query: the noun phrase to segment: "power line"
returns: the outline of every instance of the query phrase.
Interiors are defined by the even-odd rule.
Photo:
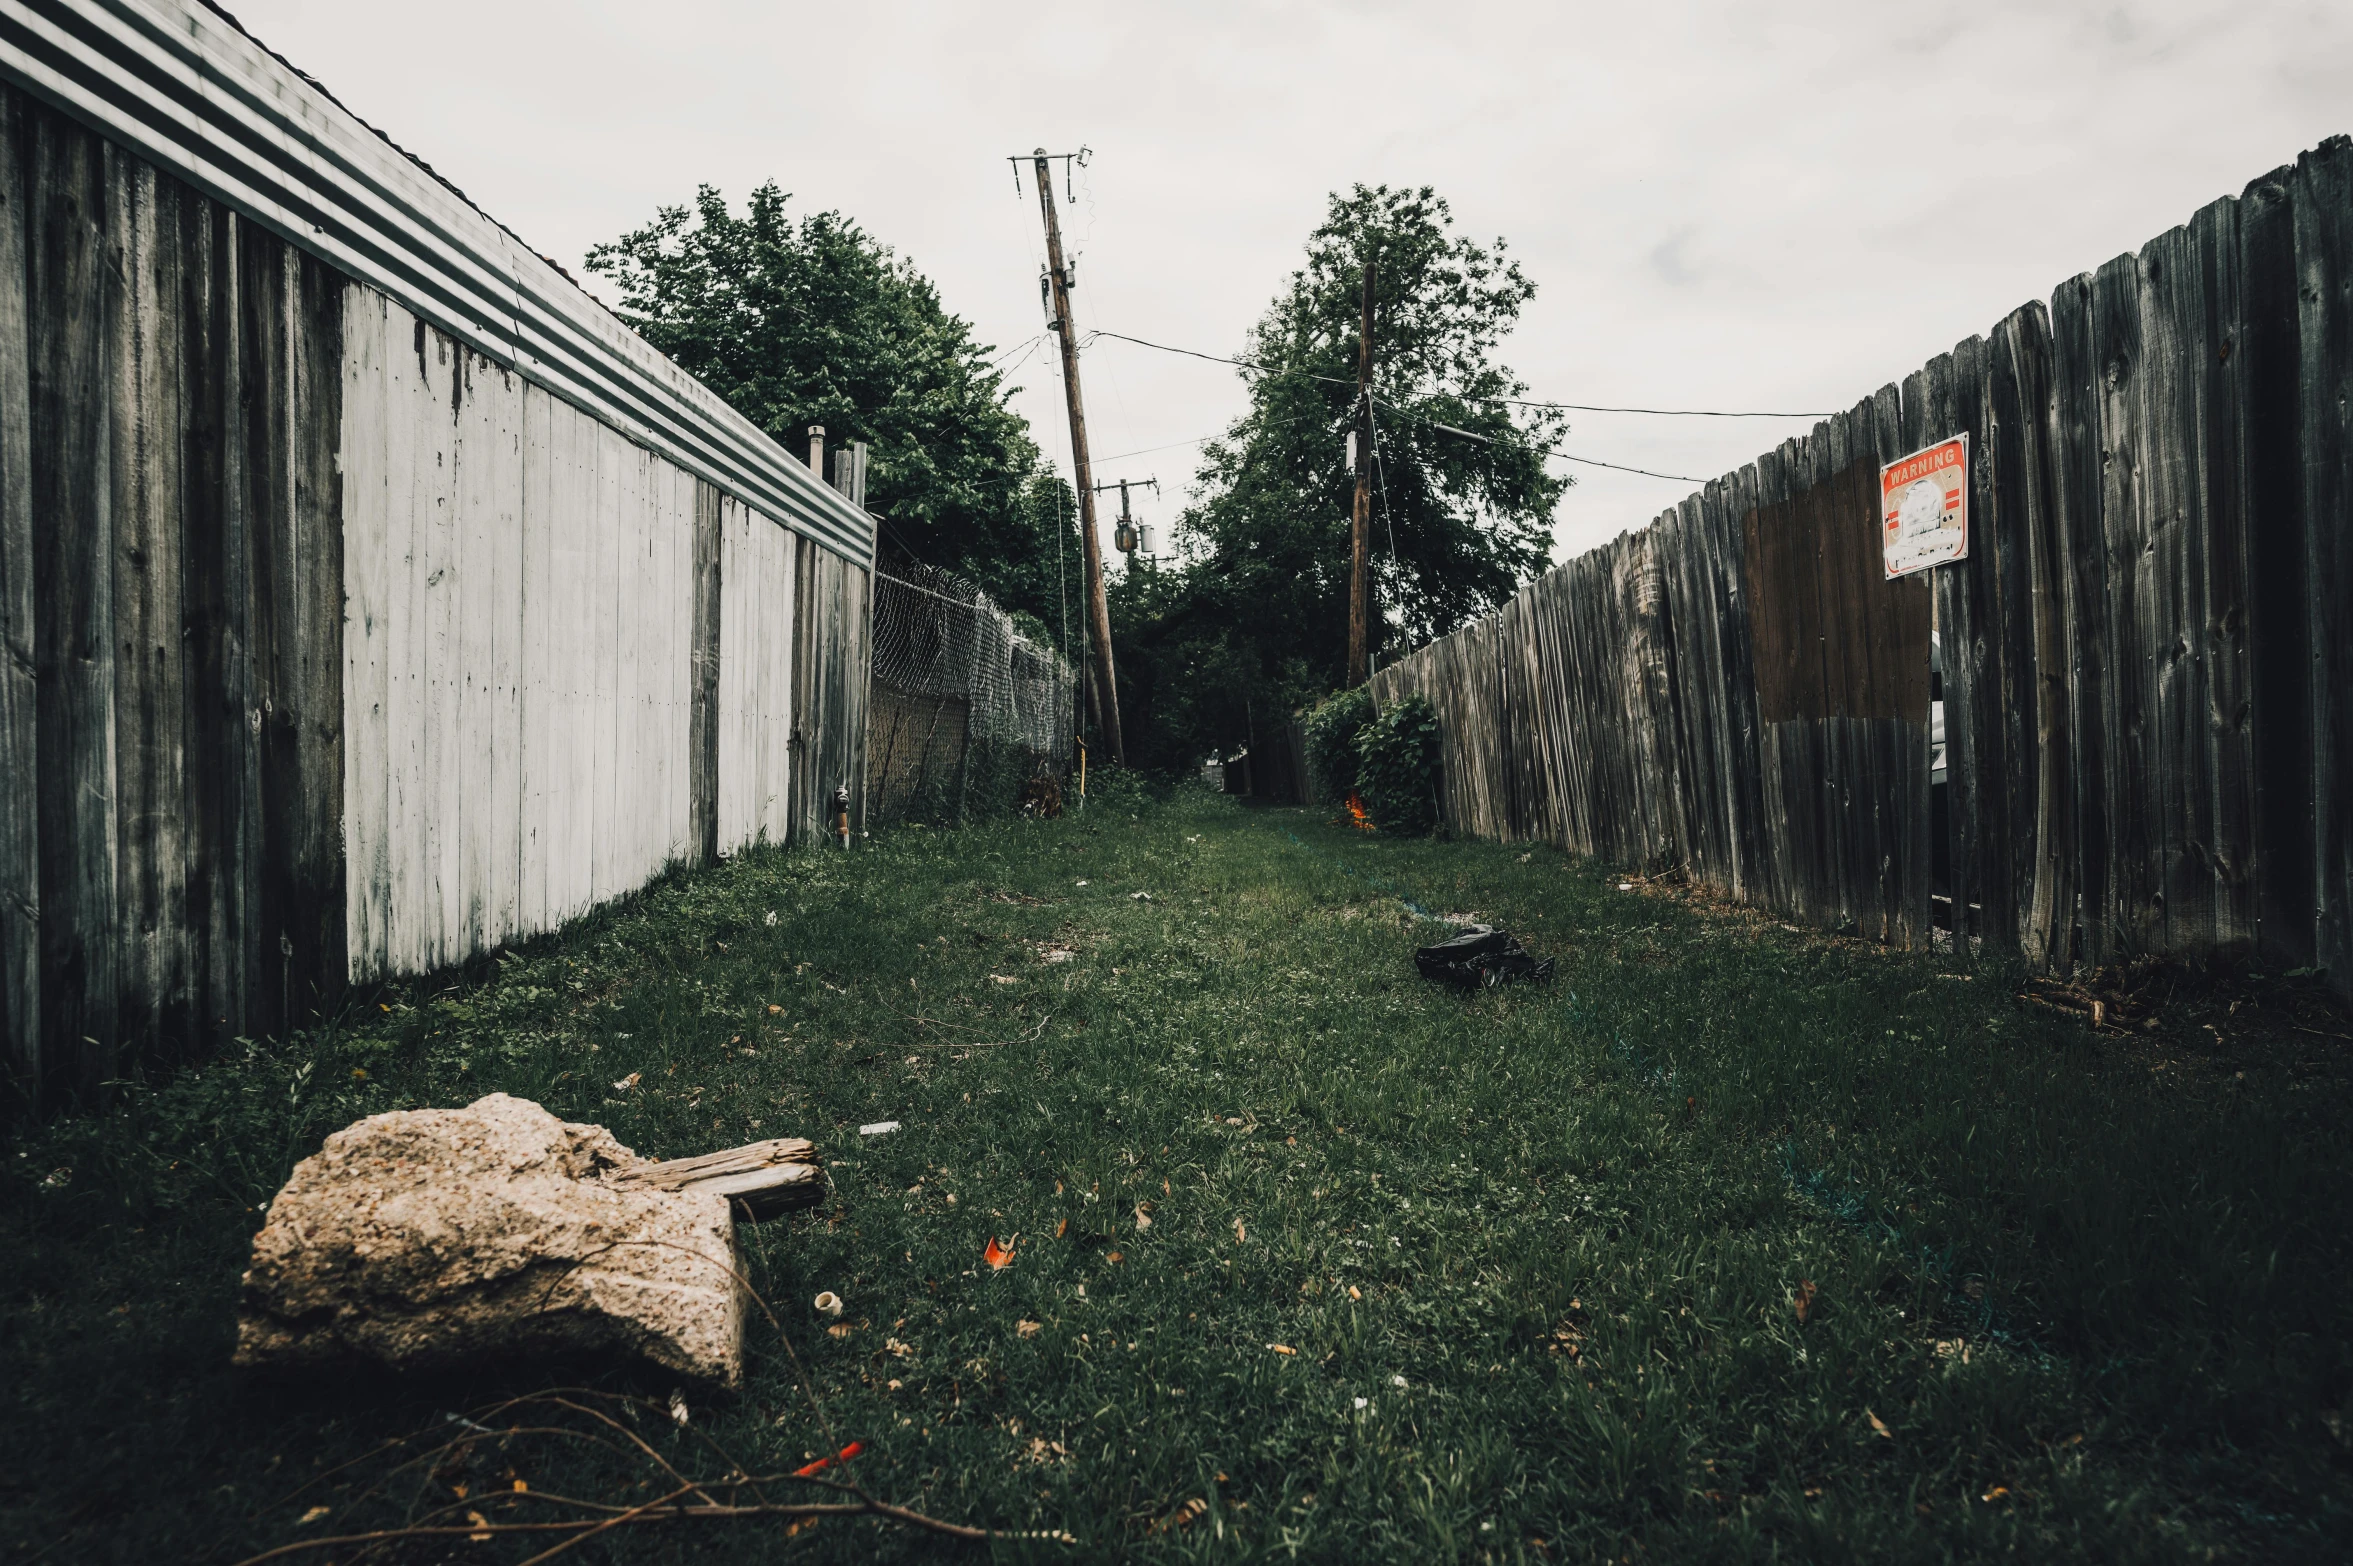
[[[1706,484],[1709,480],[1684,475],[1667,474],[1554,451],[1541,454],[1575,463],[1680,482]],[[1188,446],[1196,446],[1218,437],[1213,434],[1193,439],[1097,459],[1098,465],[1137,456]],[[1493,438],[1428,419],[1419,419],[1392,404],[1388,404],[1395,414],[1446,432],[1490,443]]]
[[[1711,481],[1691,476],[1667,474],[1575,456],[1562,452],[1551,452],[1544,455],[1575,463],[1672,481],[1704,485]]]
[[[1705,485],[1709,480],[1689,476],[1667,474],[1576,456],[1560,451],[1543,451],[1540,456],[1667,480]],[[1389,402],[1393,413],[1401,418],[1416,422],[1449,434],[1488,444],[1517,444],[1512,442],[1499,442],[1495,437],[1468,430],[1413,413]]]
[[[1191,439],[1095,459],[1097,465],[1133,457],[1202,444],[1217,437],[1211,434]]]
[[[1049,332],[1041,332],[1005,351],[1003,355],[991,365],[991,370],[1001,370],[1018,356],[1024,358],[1049,336]]]
[[[1543,409],[1662,416],[1736,418],[1827,418],[1831,415],[1817,412],[1678,409],[1583,404],[1502,397],[1463,395],[1458,400]],[[1264,374],[1291,374],[1334,384],[1354,386],[1354,381],[1289,367],[1274,366],[1162,344],[1098,328],[1089,334],[1089,339],[1107,337],[1164,352],[1202,359]]]

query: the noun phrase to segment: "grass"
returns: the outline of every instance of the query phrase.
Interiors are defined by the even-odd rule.
[[[226,1561],[314,1533],[397,1523],[425,1487],[509,1480],[587,1495],[617,1480],[568,1448],[522,1443],[371,1491],[381,1444],[532,1381],[254,1389],[228,1374],[237,1278],[260,1204],[325,1133],[364,1113],[513,1091],[661,1157],[790,1133],[826,1148],[834,1197],[826,1210],[746,1231],[748,1264],[876,1493],[957,1521],[1070,1530],[1080,1544],[997,1543],[1004,1559],[1629,1560],[2340,1560],[2353,1550],[2353,1363],[2345,1058],[2308,993],[2276,982],[2183,992],[2150,1039],[2114,1043],[2017,999],[2002,972],[1821,939],[1643,892],[1553,850],[1360,839],[1309,814],[1128,790],[1073,819],[900,832],[846,855],[759,853],[683,876],[523,951],[368,1002],[339,1027],[124,1094],[107,1114],[41,1126],[9,1150],[0,1292],[0,1561]],[[653,1529],[578,1549],[580,1561],[920,1559],[960,1547],[872,1523]],[[774,1335],[759,1329],[744,1394],[641,1429],[666,1450],[709,1436],[754,1465],[793,1467],[825,1445]],[[1452,995],[1416,978],[1409,952],[1431,934],[1400,902],[1503,921],[1560,964],[1551,987]],[[437,1545],[397,1559],[520,1560],[505,1542]],[[807,1302],[827,1288],[846,1298],[848,1335],[829,1336]],[[602,1385],[667,1397],[660,1379],[613,1372]],[[981,1261],[992,1234],[1016,1251],[1002,1272]]]

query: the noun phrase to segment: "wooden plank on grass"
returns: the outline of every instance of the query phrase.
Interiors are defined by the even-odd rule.
[[[822,1202],[826,1190],[814,1144],[802,1138],[778,1138],[702,1155],[632,1167],[609,1176],[606,1183],[621,1187],[646,1187],[666,1191],[691,1191],[726,1196],[744,1219],[756,1221]]]

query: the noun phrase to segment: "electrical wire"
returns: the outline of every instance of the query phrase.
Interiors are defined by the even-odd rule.
[[[1192,446],[1200,445],[1216,437],[1212,434],[1188,440],[1092,459],[1096,466],[1133,457]]]
[[[1827,413],[1787,411],[1739,411],[1594,405],[1517,398],[1462,395],[1460,400],[1542,409],[1604,413],[1686,417],[1819,419],[1830,417]],[[1352,380],[1289,367],[1275,366],[1166,345],[1099,328],[1090,333],[1088,339],[1107,337],[1164,352],[1192,357],[1266,374],[1291,374],[1334,384],[1354,385]]]
[[[991,366],[992,370],[1002,370],[1005,365],[1017,356],[1025,357],[1050,334],[1041,332],[1005,351],[1003,355]]]
[[[1563,452],[1544,453],[1546,457],[1633,474],[1678,482],[1703,485],[1712,481],[1691,476],[1668,474],[1579,457]]]
[[[1539,456],[1667,480],[1705,485],[1708,480],[1686,475],[1673,475],[1580,457],[1557,451],[1543,451]],[[1400,417],[1449,434],[1488,444],[1514,444],[1509,442],[1498,442],[1495,438],[1413,413],[1390,402],[1391,411]]]

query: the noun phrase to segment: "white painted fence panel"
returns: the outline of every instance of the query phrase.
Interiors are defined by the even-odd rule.
[[[346,482],[345,722],[349,759],[345,821],[350,977],[424,971],[557,926],[692,857],[693,549],[697,478],[416,319],[383,296],[355,284],[346,313],[342,464]],[[785,837],[793,536],[731,498],[726,501],[724,626],[745,638],[722,648],[721,808],[726,844]]]
[[[723,853],[761,842],[784,843],[790,822],[791,708],[796,549],[793,537],[730,497],[723,501],[717,780],[719,839]]]

